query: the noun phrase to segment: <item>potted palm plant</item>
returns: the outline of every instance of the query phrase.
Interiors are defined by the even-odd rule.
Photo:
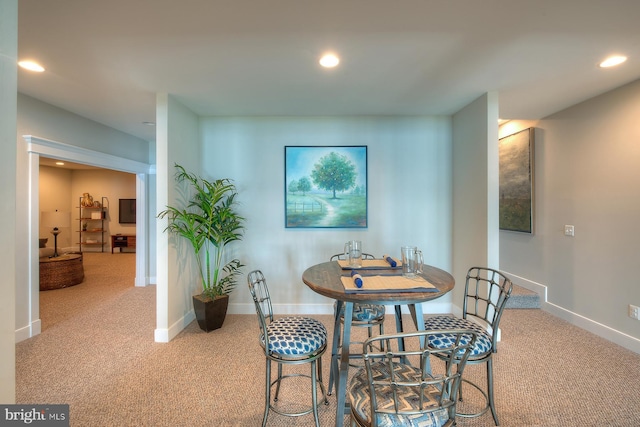
[[[198,265],[202,284],[202,293],[193,296],[194,311],[200,328],[207,332],[221,327],[226,316],[229,295],[235,287],[243,265],[238,259],[226,260],[225,251],[229,243],[243,239],[244,219],[236,210],[236,188],[230,179],[219,179],[211,181],[187,172],[182,166],[176,164],[176,182],[187,183],[191,194],[183,207],[169,206],[157,216],[161,218],[167,217],[168,223],[165,231],[184,238],[190,243]]]

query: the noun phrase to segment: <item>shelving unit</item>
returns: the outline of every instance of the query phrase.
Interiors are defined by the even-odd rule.
[[[105,227],[106,215],[109,208],[109,200],[105,197],[101,197],[101,205],[89,207],[82,206],[82,196],[79,199],[79,239],[78,244],[80,252],[83,252],[83,247],[100,247],[100,251],[104,253],[104,247],[106,243],[105,236]],[[86,228],[82,225],[86,224]]]

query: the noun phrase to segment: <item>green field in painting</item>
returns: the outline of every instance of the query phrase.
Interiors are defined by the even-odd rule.
[[[366,197],[363,195],[341,194],[334,200],[331,193],[313,193],[304,195],[290,194],[287,195],[287,215],[286,217],[287,227],[366,227]]]

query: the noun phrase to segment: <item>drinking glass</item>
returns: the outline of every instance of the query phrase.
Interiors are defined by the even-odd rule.
[[[423,256],[421,251],[417,247],[413,246],[402,246],[401,249],[402,271],[403,276],[409,278],[414,278],[422,272],[423,262]]]
[[[345,243],[345,250],[344,248],[345,257],[348,261],[349,266],[353,268],[358,268],[362,267],[362,242],[355,240],[351,240]]]

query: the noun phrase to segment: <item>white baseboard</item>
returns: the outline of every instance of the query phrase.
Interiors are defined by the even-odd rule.
[[[296,314],[305,315],[333,315],[333,302],[329,303],[317,304],[273,304],[274,315],[292,315]],[[424,314],[440,314],[451,313],[453,308],[451,303],[439,303],[432,301],[423,304],[423,310]],[[254,303],[230,303],[228,310],[228,314],[256,314]],[[387,314],[392,314],[394,310],[394,305],[386,305],[386,310]],[[403,304],[402,309],[402,313],[407,314],[409,313],[407,306]]]
[[[137,277],[136,275],[135,282],[135,286],[138,287],[144,287],[149,286],[156,283],[155,278],[154,276],[145,276]]]
[[[541,302],[547,302],[547,286],[541,284],[516,275],[505,271],[504,272],[507,276],[512,279],[514,283],[521,287],[529,290],[534,292],[538,294]]]
[[[154,334],[154,341],[156,342],[167,343],[173,339],[176,336],[188,325],[195,319],[195,314],[194,310],[190,310],[187,314],[177,321],[167,329],[165,328],[161,329],[159,328],[155,329]]]
[[[305,315],[316,315],[333,314],[333,304],[273,304],[273,310],[275,315],[292,315],[296,314]],[[256,314],[256,309],[254,303],[230,303],[227,312],[229,314],[254,315]]]
[[[25,340],[37,335],[41,333],[41,319],[36,319],[38,320],[33,321],[30,325],[20,328],[15,331],[15,342],[17,343]]]
[[[510,273],[505,271],[504,273],[513,279],[517,285],[537,293],[540,297],[542,309],[572,324],[639,354],[640,354],[640,339],[631,336],[588,318],[578,314],[552,303],[547,300],[547,287],[541,284]]]
[[[154,341],[156,342],[163,343],[167,343],[170,341],[169,338],[169,334],[168,329],[158,329],[158,328],[154,330]]]
[[[551,303],[545,302],[542,308],[546,311],[576,326],[586,330],[594,334],[610,341],[638,354],[640,354],[640,339],[631,336],[602,324],[570,311]]]

